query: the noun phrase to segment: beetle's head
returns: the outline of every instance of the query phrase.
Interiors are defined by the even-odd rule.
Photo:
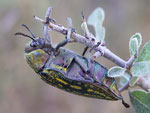
[[[50,50],[51,46],[51,45],[47,43],[46,44],[46,39],[45,38],[35,37],[28,27],[26,25],[22,24],[22,26],[26,28],[32,36],[30,36],[20,32],[15,33],[15,35],[21,35],[29,38],[33,41],[30,41],[30,42],[26,44],[25,49],[25,53],[28,53],[38,49],[49,48]]]
[[[35,37],[26,25],[23,24],[22,26],[23,26],[29,31],[32,36],[32,37],[23,33],[22,33],[19,32],[14,35],[21,35],[29,38],[33,40],[31,41],[27,44],[26,43],[25,52],[25,57],[27,62],[30,66],[30,67],[34,69],[35,72],[39,72],[41,69],[45,64],[49,57],[49,55],[47,51],[51,49],[51,45],[46,43],[46,39],[45,38]]]

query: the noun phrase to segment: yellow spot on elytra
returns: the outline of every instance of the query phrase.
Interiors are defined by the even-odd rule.
[[[86,90],[89,92],[93,92],[93,90],[91,89]]]
[[[110,100],[112,100],[112,99],[109,95],[105,95],[105,94],[98,91],[94,91],[95,94],[99,95],[103,95],[105,97]],[[100,97],[101,97],[102,96],[100,96]]]
[[[72,91],[72,93],[78,94],[80,93],[76,91]]]
[[[70,87],[77,89],[81,89],[81,87],[80,86],[70,85]]]
[[[63,80],[59,78],[56,78],[56,80],[66,85],[69,84]]]
[[[67,68],[64,68],[65,73],[67,70]]]
[[[84,94],[85,96],[89,96],[89,94]]]
[[[78,85],[81,85],[81,82],[77,82]]]
[[[104,94],[97,91],[94,91],[94,93],[99,94],[105,95]]]
[[[90,84],[90,88],[93,88],[95,86],[91,85]]]
[[[56,84],[59,85],[57,86],[62,88],[63,86],[60,84]]]
[[[83,85],[86,87],[88,87],[88,85],[86,84]]]
[[[49,71],[47,70],[45,70],[42,72],[49,73]]]
[[[51,67],[56,69],[63,70],[65,73],[67,69],[67,68],[62,67],[58,65],[52,64],[51,63]]]

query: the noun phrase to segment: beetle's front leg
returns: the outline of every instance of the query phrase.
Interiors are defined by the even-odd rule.
[[[88,64],[89,68],[91,63],[93,60],[95,59],[93,58],[95,57],[91,56],[92,49],[93,50],[101,44],[101,42],[99,42],[89,50],[87,54]]]
[[[61,47],[65,46],[68,42],[68,40],[66,39],[64,40],[58,44],[57,45],[55,49],[56,51]]]
[[[56,51],[61,47],[65,46],[69,41],[71,34],[73,31],[72,25],[72,21],[71,18],[67,18],[68,28],[66,39],[58,44],[55,49]]]

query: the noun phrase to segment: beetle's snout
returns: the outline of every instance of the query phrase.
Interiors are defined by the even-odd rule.
[[[41,49],[45,47],[45,39],[43,38],[38,37],[38,38],[32,41],[27,44],[26,43],[25,52],[27,53],[32,52],[34,50]]]
[[[33,40],[30,45],[32,47],[38,47],[39,48],[44,47],[45,43],[45,39],[43,38],[37,37],[37,39]]]

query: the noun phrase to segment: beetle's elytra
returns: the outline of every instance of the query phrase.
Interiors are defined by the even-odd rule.
[[[35,37],[31,32],[27,26],[23,25],[32,35],[32,37],[29,36],[22,33],[16,33],[16,35],[22,35],[28,37],[32,39],[32,41],[26,45],[25,50],[25,54],[26,60],[27,62],[34,71],[39,75],[42,80],[51,85],[58,88],[78,95],[95,98],[101,99],[112,100],[112,101],[117,100],[123,100],[123,99],[119,91],[118,90],[116,82],[114,78],[111,78],[107,77],[107,69],[96,61],[89,62],[89,59],[88,59],[77,54],[69,50],[62,48],[68,41],[67,39],[60,43],[54,48],[46,41],[46,38]],[[123,102],[123,104],[127,107],[129,107],[124,101]]]
[[[94,61],[91,65],[90,72],[87,76],[90,78],[86,78],[83,76],[85,76],[83,71],[79,65],[74,61],[74,58],[77,57],[81,60],[79,61],[82,62],[87,65],[87,59],[65,49],[60,48],[58,53],[57,56],[53,56],[49,55],[46,53],[41,49],[35,50],[31,52],[25,54],[27,62],[34,70],[36,72],[40,75],[41,79],[51,85],[64,90],[70,92],[81,95],[90,97],[103,99],[110,100],[115,100],[122,99],[122,97],[118,91],[117,87],[116,82],[113,78],[110,78],[106,77],[107,73],[107,69],[101,65]],[[46,63],[49,62],[49,59],[51,63],[47,65]],[[95,79],[96,81],[93,80]]]

